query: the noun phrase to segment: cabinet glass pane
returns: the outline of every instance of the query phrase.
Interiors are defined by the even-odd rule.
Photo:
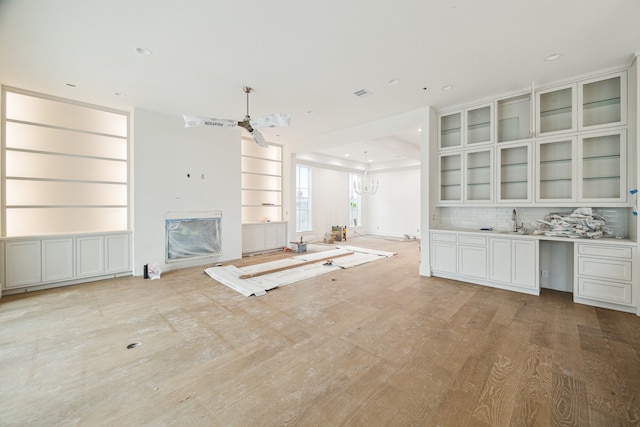
[[[500,152],[500,200],[528,200],[529,161],[528,146],[517,146],[519,147],[502,148]]]
[[[527,94],[498,101],[498,142],[505,142],[528,138],[531,130],[531,94]]]
[[[461,113],[454,113],[440,118],[440,147],[443,148],[456,147],[461,145]]]
[[[492,141],[491,140],[491,107],[489,106],[479,108],[467,111],[467,143],[472,144]]]
[[[479,152],[467,153],[466,182],[466,199],[472,201],[485,201],[490,200],[491,182],[491,152],[488,150]]]
[[[539,189],[540,199],[571,199],[573,196],[572,191],[573,185],[572,144],[571,140],[540,144],[539,154],[540,170]]]
[[[582,139],[582,197],[586,199],[603,198],[620,198],[621,160],[621,138],[620,134],[613,134]]]
[[[572,128],[572,116],[573,112],[572,103],[572,87],[552,92],[546,93],[540,95],[540,131],[544,133],[564,130],[568,130]]]
[[[456,155],[442,156],[440,160],[440,177],[441,199],[443,201],[461,201],[461,154],[454,154]]]
[[[583,85],[583,100],[582,104],[583,112],[583,127],[592,126],[609,123],[615,123],[621,121],[621,79],[618,75],[617,77]]]

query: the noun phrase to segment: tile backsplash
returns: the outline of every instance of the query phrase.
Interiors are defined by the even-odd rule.
[[[444,207],[440,209],[440,225],[444,227],[454,227],[474,229],[485,227],[491,227],[495,230],[511,230],[513,226],[512,215],[513,208],[502,207],[488,208],[466,206],[464,207]],[[593,214],[605,218],[607,225],[612,231],[615,236],[628,237],[628,224],[630,212],[629,208],[593,208]],[[575,208],[533,207],[520,207],[515,209],[518,224],[523,223],[525,228],[532,230],[538,227],[535,219],[542,219],[550,213],[557,213],[570,214]]]

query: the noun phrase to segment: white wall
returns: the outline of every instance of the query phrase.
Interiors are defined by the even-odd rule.
[[[365,195],[363,202],[364,212],[363,225],[368,229],[370,234],[395,237],[402,237],[406,235],[420,237],[420,168],[403,170],[394,170],[382,172],[369,173],[370,178],[379,180],[379,190],[373,195]]]
[[[133,195],[132,224],[134,232],[133,251],[134,275],[142,275],[144,264],[158,263],[162,271],[173,270],[190,266],[241,258],[241,184],[240,161],[240,134],[238,130],[206,127],[185,128],[182,117],[165,115],[136,108],[132,116],[133,124]],[[222,255],[201,260],[182,261],[165,264],[165,238],[164,221],[166,212],[185,211],[207,211],[222,210]]]
[[[420,168],[386,171],[369,172],[369,177],[379,179],[380,187],[375,195],[363,195],[362,204],[363,224],[358,227],[349,227],[349,170],[325,168],[317,164],[312,164],[312,211],[313,232],[301,233],[306,241],[322,240],[325,233],[331,232],[331,226],[348,226],[348,235],[353,236],[356,231],[361,234],[401,237],[407,235],[419,237],[420,221]],[[300,232],[294,237],[299,238]],[[293,222],[291,226],[295,230]]]
[[[349,209],[348,172],[344,171],[324,168],[314,165],[312,168],[312,213],[313,233],[309,233],[316,239],[322,239],[326,232],[331,232],[331,226],[344,226],[349,224]],[[302,232],[303,236],[307,234]]]

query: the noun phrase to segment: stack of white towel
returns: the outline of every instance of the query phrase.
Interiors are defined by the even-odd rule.
[[[592,208],[579,208],[574,210],[571,214],[549,214],[543,219],[537,219],[536,222],[537,229],[532,233],[537,234],[543,234],[549,236],[553,236],[575,238],[587,238],[596,239],[606,235],[612,234],[611,230],[606,227],[606,220],[602,217],[593,215]]]

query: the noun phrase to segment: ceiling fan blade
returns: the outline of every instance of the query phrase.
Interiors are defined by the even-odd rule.
[[[185,127],[205,126],[209,126],[231,128],[238,126],[238,122],[236,120],[224,119],[209,118],[197,116],[193,116],[183,115],[185,122]]]
[[[277,113],[261,117],[254,119],[250,119],[250,123],[253,128],[280,127],[284,127],[289,126],[291,118],[290,114],[280,114]]]
[[[250,131],[250,133],[254,140],[260,147],[266,148],[269,146],[268,145],[262,134],[258,131],[254,129]]]

